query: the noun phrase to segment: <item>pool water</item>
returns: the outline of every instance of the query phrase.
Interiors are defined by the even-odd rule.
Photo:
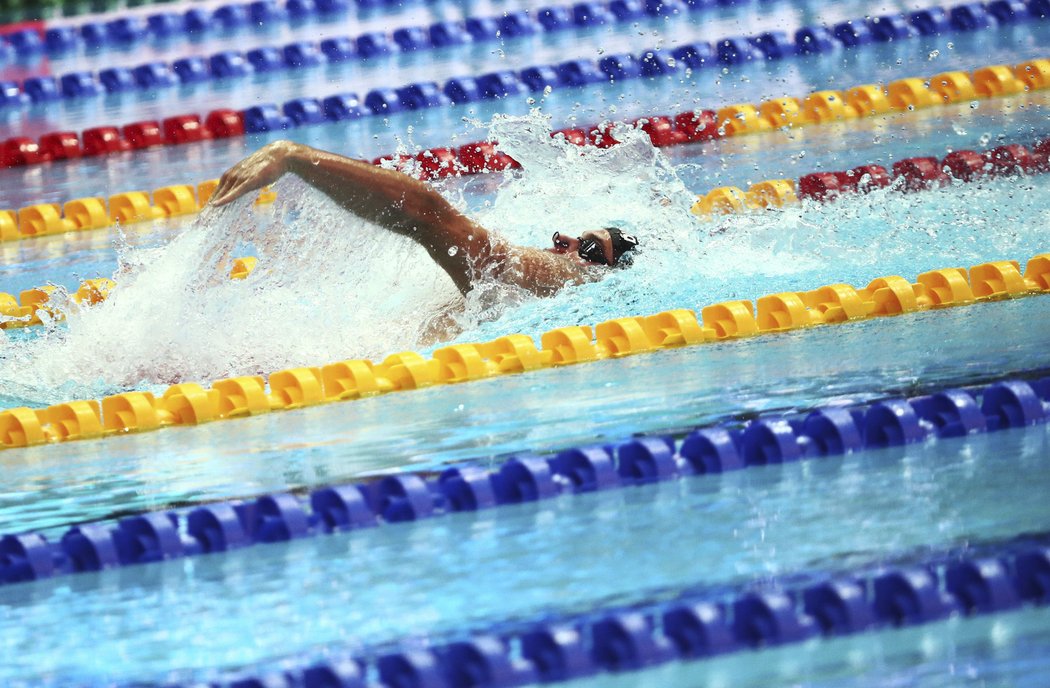
[[[1048,653],[1047,610],[1038,609],[962,621],[956,620],[871,636],[837,639],[787,648],[775,648],[763,651],[761,659],[748,653],[700,662],[683,662],[625,676],[579,681],[567,684],[573,688],[634,686],[647,688],[672,685],[711,686],[754,686],[787,685],[811,688],[831,686],[849,688],[896,686],[935,688],[972,684],[1000,688],[1044,685],[1048,677],[1047,664],[1041,660]]]
[[[162,146],[127,156],[107,156],[15,172],[20,184],[4,192],[13,207],[38,202],[53,202],[132,189],[120,181],[149,179],[152,186],[193,183],[212,178],[267,140],[287,137],[328,150],[369,159],[394,152],[400,141],[424,147],[463,143],[484,138],[468,120],[488,121],[496,113],[526,114],[536,104],[554,119],[555,129],[574,124],[593,124],[607,118],[621,120],[687,109],[693,104],[709,109],[787,95],[799,96],[823,88],[845,89],[861,84],[1004,63],[1015,63],[1042,56],[1050,34],[1044,21],[1017,27],[999,27],[976,33],[911,39],[825,55],[735,66],[728,73],[718,68],[698,70],[671,78],[661,77],[528,94],[491,101],[328,124],[212,142],[204,146]],[[400,86],[423,80],[436,80],[582,57],[594,59],[629,48],[608,45],[603,34],[569,32],[542,39],[557,41],[543,57],[516,56],[512,50],[520,41],[474,46],[475,61],[457,62],[439,50],[382,60],[348,63],[349,74],[330,74],[327,68],[286,71],[239,80],[218,80],[201,85],[154,91],[149,97],[130,95],[60,102],[45,109],[0,110],[10,135],[35,135],[63,128],[78,130],[104,123],[119,125],[140,120],[216,109],[220,104],[241,107],[305,96],[323,97],[351,89],[360,95],[377,86]],[[948,130],[952,120],[969,119],[967,103],[945,119],[941,108],[836,126],[837,135],[884,120],[884,144],[910,141],[913,121],[941,120]],[[690,29],[687,36],[692,41],[752,33],[753,12],[708,29]],[[793,3],[770,3],[768,21],[790,32],[812,20],[813,14],[792,13]],[[619,24],[615,31],[629,35],[632,51],[683,43]],[[845,19],[877,13],[870,3],[836,3]],[[819,150],[824,136],[801,131],[765,136],[758,147],[785,138],[819,139],[813,145]],[[894,121],[908,119],[909,136],[894,135]],[[977,114],[1001,104],[994,100],[978,101]],[[748,145],[746,138],[724,140],[720,145]],[[706,12],[694,17],[706,27]],[[891,3],[899,11],[912,3]],[[520,49],[534,55],[528,41]],[[803,164],[801,174],[816,169]],[[844,151],[854,146],[832,146]]]
[[[717,600],[750,588],[916,561],[947,551],[1000,550],[1024,535],[1044,541],[1050,532],[1048,427],[1039,426],[571,497],[186,559],[0,587],[0,683],[13,686],[157,685],[227,680],[334,656],[371,657],[394,648],[434,645],[475,632],[505,632],[544,620],[588,618],[604,610],[657,607],[691,594]],[[640,132],[623,132],[621,147],[582,151],[549,139],[551,128],[743,102],[1046,56],[1050,24],[1044,21],[946,36],[915,38],[824,55],[553,92],[211,142],[0,171],[3,208],[207,180],[270,139],[287,138],[361,158],[494,136],[525,166],[514,173],[441,181],[439,190],[484,225],[528,245],[547,245],[550,234],[615,223],[634,231],[644,243],[633,268],[544,300],[494,290],[468,298],[457,342],[485,341],[514,331],[537,337],[546,329],[847,282],[859,287],[880,276],[1030,257],[1050,250],[1050,175],[1005,178],[911,194],[890,192],[700,221],[688,211],[696,195],[713,188],[1009,143],[1029,143],[1050,135],[1047,92],[656,150]],[[1043,295],[698,346],[192,427],[3,451],[0,534],[33,531],[56,537],[74,524],[113,520],[127,514],[324,486],[391,473],[499,463],[512,454],[615,441],[640,433],[680,434],[715,421],[921,394],[945,388],[1050,374],[1048,300]],[[0,407],[33,406],[169,385],[433,347],[419,340],[419,316],[451,288],[418,248],[359,221],[293,180],[279,184],[274,206],[253,209],[246,203],[196,217],[0,244],[0,289],[13,293],[48,282],[72,291],[82,279],[113,275],[120,285],[107,302],[48,327],[0,331]],[[1,138],[353,91],[739,34],[923,7],[914,2],[820,4],[799,0],[738,5],[661,23],[655,20],[173,89],[0,111]],[[1044,607],[856,635],[576,681],[573,685],[854,686],[1044,685],[1050,673],[1050,624]],[[23,70],[54,73],[217,52],[235,41],[238,49],[504,12],[537,2],[408,5],[336,21],[154,45],[141,52],[81,54],[47,63],[0,65],[0,80]],[[241,283],[215,279],[217,257],[226,251],[260,258],[258,271]]]
[[[178,667],[177,680],[208,678],[213,667],[236,667],[283,655],[323,656],[327,649],[376,646],[406,637],[441,638],[465,629],[673,599],[687,589],[732,586],[807,572],[841,571],[921,553],[933,547],[972,546],[1050,530],[1050,515],[1044,505],[1050,474],[1044,467],[1050,440],[1043,425],[1032,429],[753,470],[480,512],[160,564],[0,588],[7,649],[4,680],[34,676],[94,682],[163,678],[170,667]],[[73,628],[92,627],[92,644],[73,634],[60,634],[45,645],[38,640],[59,622]]]
[[[801,410],[829,404],[856,403],[889,396],[910,396],[954,385],[975,384],[1000,377],[1036,376],[1050,373],[1045,341],[1050,331],[1039,297],[857,323],[721,344],[713,344],[446,387],[434,388],[240,420],[222,423],[59,446],[31,447],[7,458],[1,531],[57,529],[66,524],[104,519],[116,513],[343,482],[396,469],[437,470],[466,462],[488,464],[518,450],[552,451],[596,440],[618,440],[636,433],[686,429],[734,415]],[[961,337],[960,332],[1011,332],[1008,348],[993,337]],[[556,404],[553,400],[572,395],[573,404]]]
[[[962,185],[924,194],[900,194],[893,189],[817,207],[807,205],[699,224],[689,210],[693,197],[676,164],[652,149],[639,131],[625,133],[623,146],[581,154],[547,136],[542,117],[497,121],[503,144],[524,160],[524,173],[509,180],[474,212],[479,221],[520,243],[544,245],[553,227],[569,232],[613,224],[652,238],[630,268],[549,299],[537,299],[489,282],[466,297],[458,341],[485,341],[512,332],[536,334],[552,328],[708,304],[846,281],[861,287],[877,277],[895,273],[913,278],[923,271],[1005,259],[1025,260],[1045,249],[1048,226],[1043,176]],[[292,182],[269,212],[254,212],[246,202],[199,216],[166,235],[173,238],[164,251],[148,245],[118,249],[122,287],[102,306],[73,313],[53,331],[32,330],[11,334],[8,358],[0,366],[14,402],[37,404],[98,396],[150,384],[159,391],[172,382],[205,380],[353,358],[381,359],[393,351],[427,349],[419,322],[457,296],[450,280],[412,242],[354,220],[325,198]],[[261,267],[245,281],[218,280],[217,255],[258,255]],[[95,277],[116,260],[112,248],[93,251],[98,268],[65,278]],[[538,227],[535,214],[538,198],[545,209]],[[667,280],[668,273],[690,275],[684,280]],[[114,346],[113,331],[121,331],[120,346]],[[340,228],[317,233],[318,226]]]

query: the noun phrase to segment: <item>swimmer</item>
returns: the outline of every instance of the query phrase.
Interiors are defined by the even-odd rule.
[[[588,230],[573,238],[555,231],[551,248],[543,249],[514,245],[463,215],[431,187],[405,174],[288,141],[280,141],[268,144],[224,173],[208,204],[219,207],[274,183],[286,173],[295,174],[350,212],[394,232],[409,237],[425,249],[437,265],[445,271],[464,296],[482,276],[524,289],[538,296],[551,296],[566,286],[600,279],[609,268],[629,264],[625,255],[639,244],[636,238],[615,228]]]

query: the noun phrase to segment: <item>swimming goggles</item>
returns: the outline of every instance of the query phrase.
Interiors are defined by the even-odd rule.
[[[579,239],[577,253],[581,258],[590,262],[599,263],[604,265],[608,265],[603,247],[599,241],[593,238],[589,238],[583,239]]]
[[[577,252],[581,258],[590,262],[608,265],[605,255],[603,247],[600,242],[593,238],[577,238],[577,243],[578,247]],[[559,232],[555,232],[552,237],[555,247],[562,249],[568,249],[570,245],[569,241],[561,236]]]

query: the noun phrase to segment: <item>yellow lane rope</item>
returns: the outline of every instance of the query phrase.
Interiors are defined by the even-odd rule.
[[[539,349],[529,335],[513,334],[484,343],[451,345],[435,350],[429,359],[414,352],[393,353],[378,364],[367,360],[346,360],[319,367],[301,367],[273,372],[267,377],[245,376],[213,381],[208,388],[196,383],[175,384],[159,396],[143,391],[126,392],[95,400],[70,401],[42,409],[14,408],[0,412],[0,446],[17,447],[101,437],[234,418],[401,391],[626,356],[659,350],[863,319],[881,317],[1050,292],[1050,252],[1030,258],[1023,272],[1016,261],[995,261],[971,267],[934,270],[920,274],[914,283],[900,276],[878,277],[861,290],[842,283],[822,286],[810,291],[778,293],[759,297],[756,304],[742,300],[703,306],[699,320],[693,310],[678,309],[647,316],[615,319],[597,324],[563,327],[542,334]]]
[[[1009,96],[1050,88],[1050,59],[1043,58],[1012,65],[995,65],[978,68],[972,72],[950,71],[923,78],[904,78],[885,84],[863,84],[844,91],[822,90],[800,97],[788,96],[766,100],[756,104],[747,103],[728,105],[717,112],[718,135],[730,137],[792,127],[816,125],[997,97]],[[201,183],[167,186],[151,192],[134,191],[115,194],[106,199],[96,197],[75,199],[62,204],[36,204],[16,210],[0,210],[0,241],[11,241],[56,234],[106,228],[116,224],[125,225],[196,213],[210,198],[219,181],[209,180]],[[259,203],[272,202],[274,195],[268,191],[260,195]]]

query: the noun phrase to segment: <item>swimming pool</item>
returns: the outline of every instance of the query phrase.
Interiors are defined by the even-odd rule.
[[[191,685],[263,677],[273,685],[301,685],[303,666],[350,657],[364,661],[369,680],[394,685],[377,658],[431,650],[445,663],[450,642],[502,636],[520,664],[519,634],[551,624],[584,629],[611,614],[634,612],[656,618],[684,600],[727,604],[755,590],[796,590],[817,581],[990,556],[1004,558],[1047,545],[1046,425],[1039,425],[590,493],[205,555],[0,586],[1,675],[6,685]],[[68,162],[5,169],[4,208],[205,180],[267,140],[286,137],[366,158],[393,152],[400,142],[429,147],[484,138],[474,119],[512,113],[490,127],[523,171],[441,181],[441,188],[483,222],[524,243],[544,244],[551,230],[620,221],[666,239],[632,268],[547,301],[509,300],[466,321],[460,343],[638,315],[845,282],[861,287],[876,277],[1009,259],[1023,261],[1050,248],[1046,175],[999,178],[911,194],[888,191],[700,222],[688,212],[695,195],[714,188],[1006,143],[1030,143],[1048,135],[1045,95],[1036,93],[669,148],[658,156],[638,133],[617,148],[578,151],[549,141],[549,128],[705,107],[1039,57],[1049,27],[1045,21],[869,45],[825,55],[697,70],[690,75],[604,84],[496,100]],[[1046,298],[1040,295],[687,347],[196,426],[5,450],[0,534],[39,532],[57,542],[71,526],[276,493],[471,467],[499,468],[513,455],[617,442],[639,435],[684,435],[698,427],[927,394],[950,388],[1048,376]],[[198,381],[418,348],[411,301],[448,287],[413,247],[358,226],[306,189],[285,183],[274,206],[150,223],[3,243],[0,286],[10,293],[50,282],[73,290],[82,279],[119,273],[111,302],[49,328],[6,329],[0,385],[4,408],[99,397],[128,389],[164,390],[171,370]],[[227,104],[239,107],[298,96],[405,83],[637,49],[920,8],[918,2],[869,5],[764,2],[602,27],[325,67],[2,111],[10,136],[167,116]],[[1026,608],[830,638],[695,661],[672,661],[622,675],[606,671],[576,680],[577,685],[953,685],[966,679],[1037,685],[1048,674],[1045,607]],[[239,49],[524,9],[529,3],[414,6],[366,11],[363,17],[148,45],[151,53],[97,53],[30,66],[29,75],[213,54],[237,39]],[[210,282],[200,252],[227,244],[240,255],[259,255],[261,268],[243,283]],[[506,685],[531,678],[527,671],[512,679],[420,678],[420,685]],[[221,239],[257,224],[278,238],[275,246]],[[366,293],[375,307],[348,308]]]

